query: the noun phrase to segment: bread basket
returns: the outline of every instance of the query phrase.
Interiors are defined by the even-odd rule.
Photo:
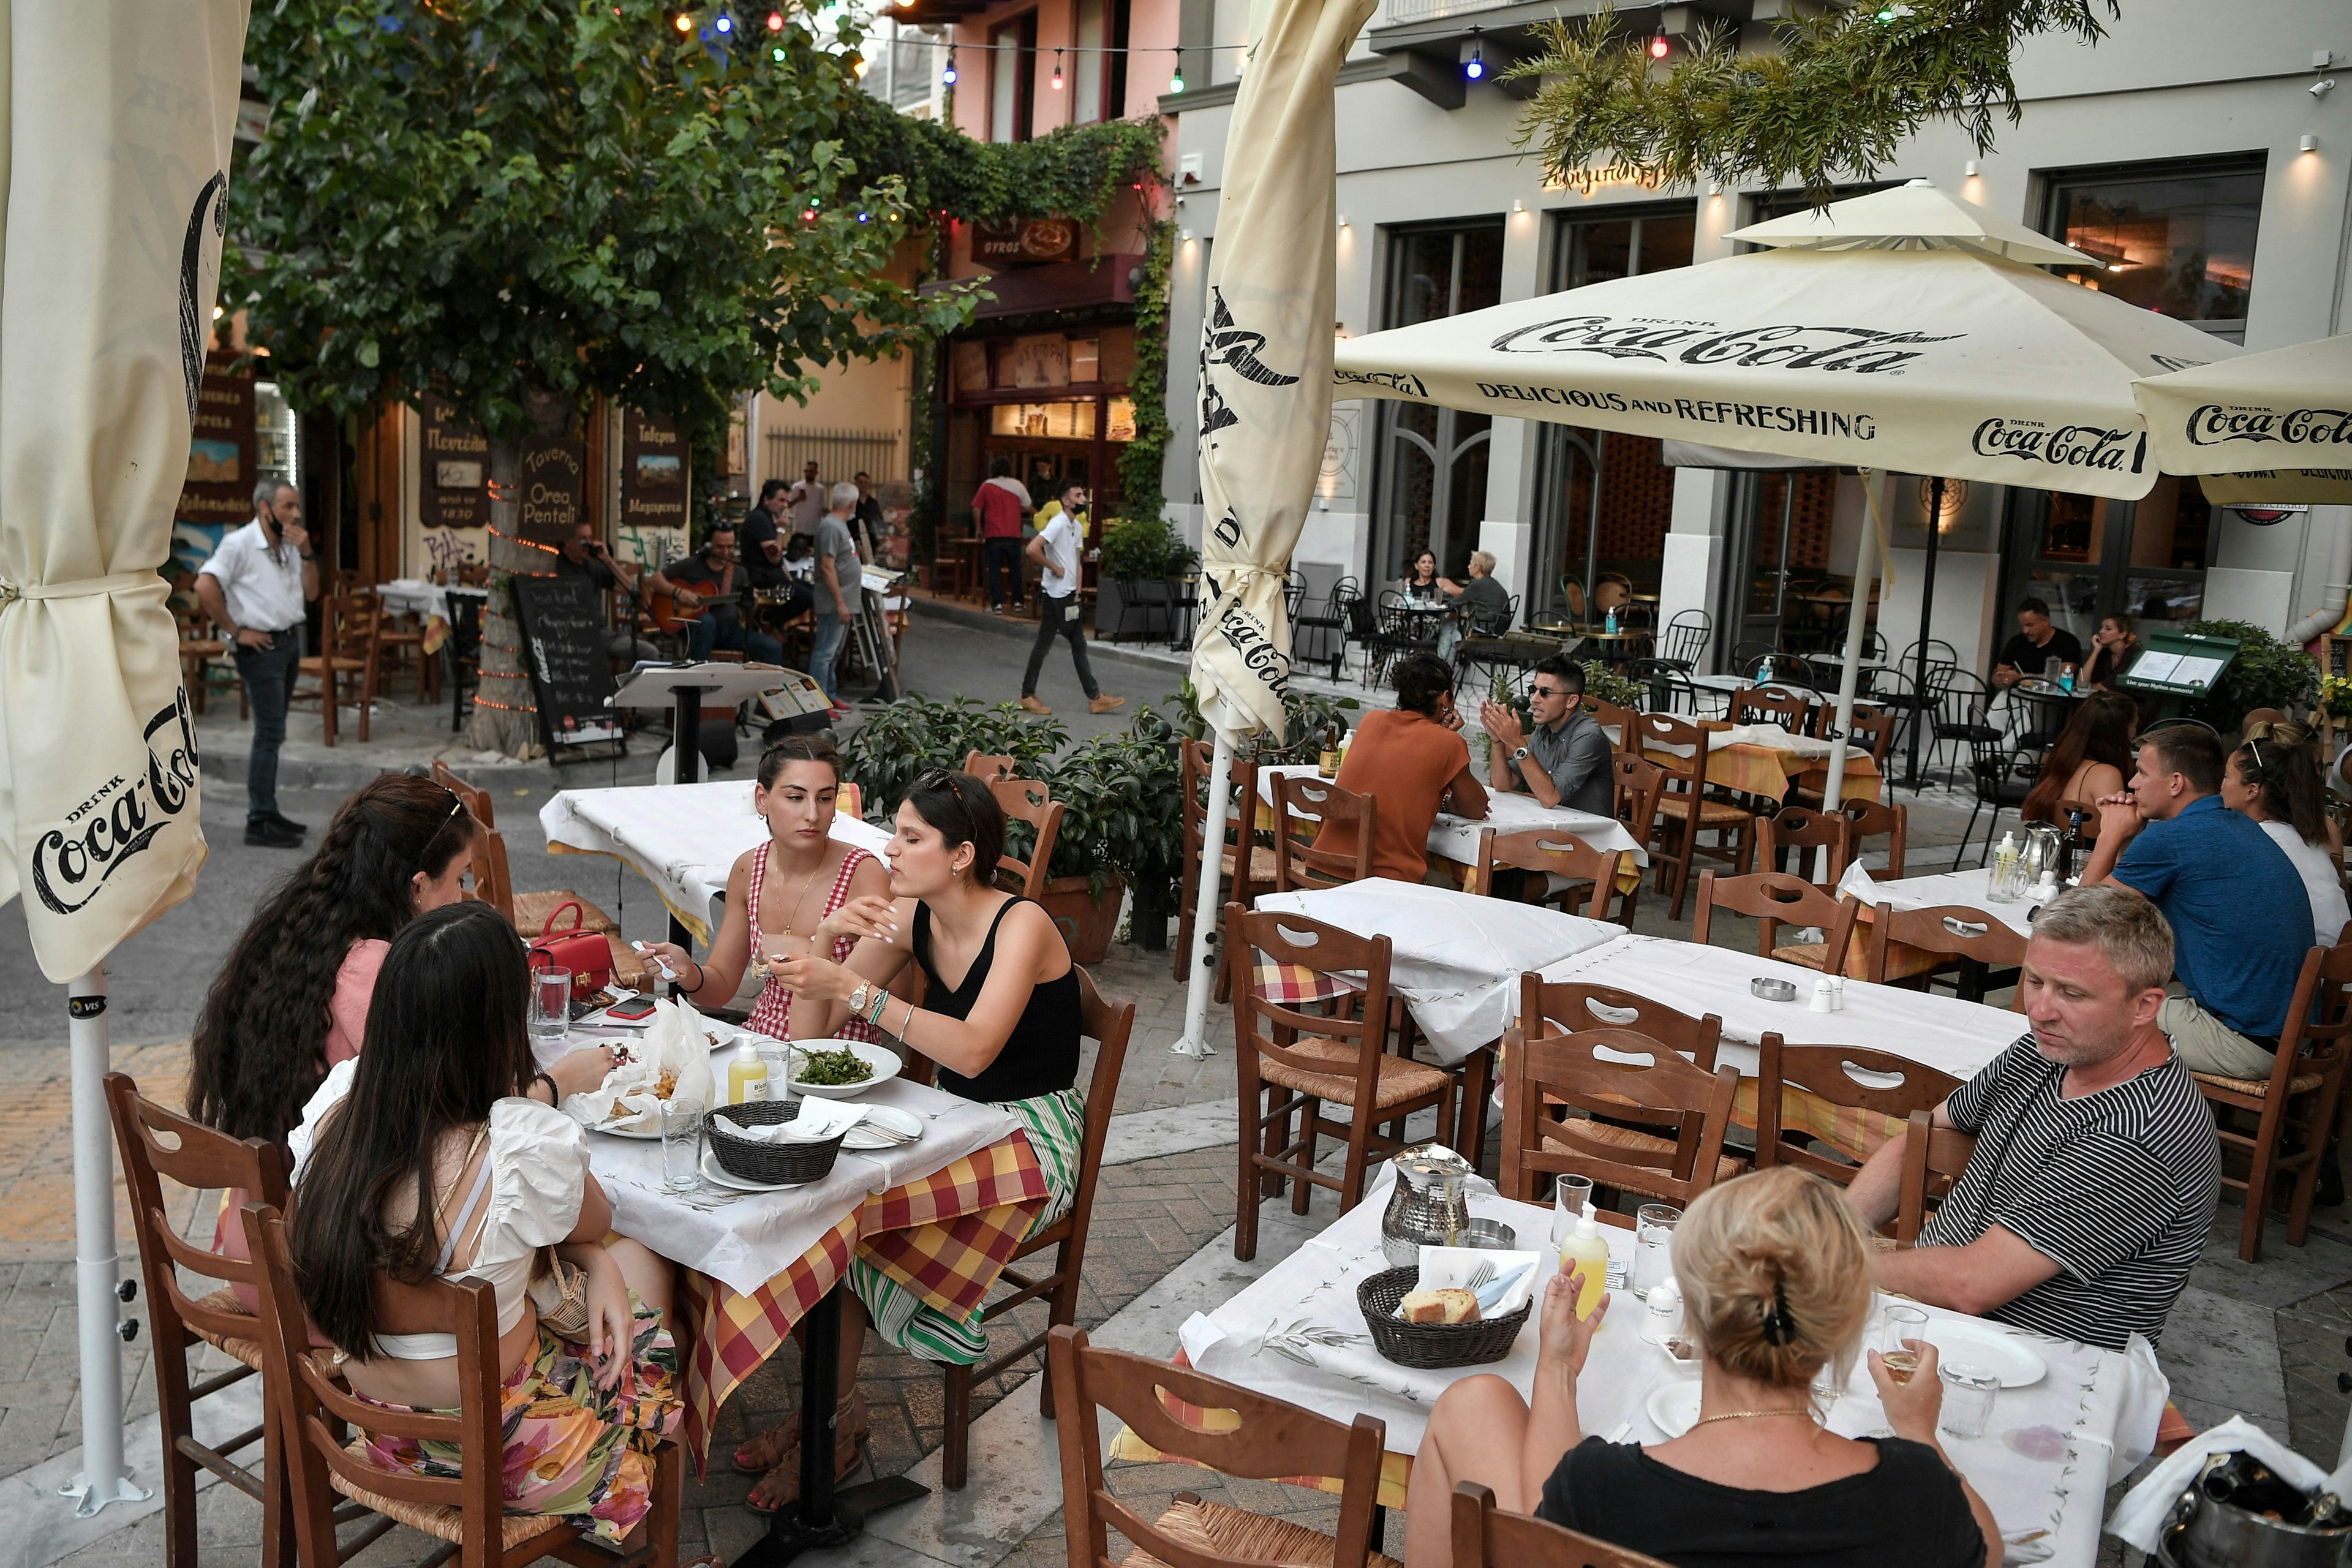
[[[1507,1357],[1532,1309],[1533,1297],[1513,1312],[1457,1324],[1413,1323],[1397,1318],[1396,1310],[1405,1295],[1416,1288],[1419,1277],[1418,1265],[1388,1269],[1366,1279],[1358,1289],[1359,1304],[1379,1354],[1400,1365],[1425,1371],[1491,1363]]]
[[[797,1117],[799,1101],[795,1099],[780,1101],[751,1101],[714,1108],[704,1121],[708,1142],[721,1169],[738,1179],[767,1184],[803,1184],[823,1179],[832,1170],[847,1129],[829,1139],[768,1142],[744,1138],[728,1131],[729,1119],[742,1126],[761,1126],[790,1121]]]

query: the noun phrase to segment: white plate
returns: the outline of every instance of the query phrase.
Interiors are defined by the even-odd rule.
[[[702,1158],[701,1168],[703,1175],[715,1184],[732,1190],[745,1192],[763,1192],[781,1191],[809,1184],[805,1183],[778,1184],[761,1184],[731,1174],[719,1163],[715,1151],[706,1146]]]
[[[1668,1440],[1678,1438],[1691,1429],[1697,1420],[1701,1405],[1701,1384],[1697,1380],[1678,1380],[1660,1385],[1650,1395],[1644,1407],[1652,1423]]]
[[[814,1049],[849,1049],[874,1068],[872,1076],[861,1082],[843,1085],[814,1085],[802,1082],[795,1072],[789,1084],[790,1092],[835,1100],[852,1099],[885,1080],[898,1077],[902,1068],[901,1058],[887,1049],[866,1042],[836,1038],[796,1041],[793,1043],[796,1053]]]
[[[616,1126],[592,1124],[585,1131],[627,1139],[659,1142],[661,1134],[657,1125],[650,1131],[643,1131]]]
[[[921,1120],[911,1113],[894,1107],[876,1105],[866,1107],[866,1119],[845,1134],[842,1147],[853,1151],[877,1151],[904,1146],[906,1142],[919,1139],[922,1130]],[[883,1137],[869,1130],[868,1123],[901,1136],[896,1139]]]
[[[1940,1363],[1966,1363],[1999,1375],[2002,1388],[2027,1387],[2046,1376],[2046,1362],[2021,1338],[1991,1326],[1954,1319],[1932,1319],[1926,1327],[1926,1338],[1937,1347]]]

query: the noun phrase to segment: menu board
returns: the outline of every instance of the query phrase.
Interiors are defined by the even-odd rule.
[[[191,435],[188,466],[176,513],[177,521],[204,524],[240,525],[254,515],[253,488],[257,479],[255,389],[251,371],[231,372],[237,356],[226,352],[209,354],[200,384],[197,410]]]
[[[684,528],[687,523],[686,454],[683,441],[671,422],[630,410],[624,413],[621,481],[621,524],[630,528]]]
[[[487,480],[488,439],[481,428],[458,418],[452,404],[429,393],[418,400],[422,428],[421,520],[425,529],[479,528],[488,521],[488,495]]]
[[[584,444],[558,436],[536,436],[525,438],[520,450],[519,498],[520,507],[519,528],[522,539],[551,545],[562,542],[585,516],[586,453]]]
[[[515,612],[545,743],[551,748],[622,742],[622,735],[614,709],[606,704],[614,690],[606,644],[610,635],[601,593],[586,576],[515,575],[510,579]]]

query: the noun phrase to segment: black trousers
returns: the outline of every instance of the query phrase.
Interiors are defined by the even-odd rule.
[[[1021,694],[1025,698],[1033,696],[1045,662],[1056,637],[1067,637],[1078,679],[1090,701],[1101,694],[1090,667],[1078,597],[1075,593],[1058,597],[1040,592],[1041,615],[1039,634],[1029,655]]]
[[[1023,599],[1024,578],[1022,563],[1024,542],[1018,536],[987,538],[983,544],[983,565],[988,602],[993,608],[1010,605],[1018,608]]]

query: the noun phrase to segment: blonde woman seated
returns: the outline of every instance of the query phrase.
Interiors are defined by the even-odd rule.
[[[1782,1562],[1815,1568],[1981,1568],[1998,1531],[1988,1508],[1945,1458],[1935,1436],[1942,1395],[1932,1344],[1912,1341],[1921,1363],[1909,1384],[1895,1384],[1875,1351],[1868,1363],[1895,1437],[1853,1440],[1826,1431],[1812,1403],[1811,1383],[1826,1365],[1842,1380],[1852,1367],[1872,1310],[1872,1283],[1860,1225],[1834,1188],[1811,1174],[1785,1165],[1717,1186],[1691,1205],[1675,1237],[1674,1266],[1685,1304],[1685,1329],[1704,1351],[1700,1418],[1683,1436],[1652,1447],[1585,1436],[1578,1424],[1577,1383],[1609,1301],[1579,1322],[1571,1277],[1556,1276],[1544,1296],[1532,1406],[1502,1377],[1473,1376],[1451,1387],[1435,1405],[1409,1483],[1408,1568],[1444,1568],[1451,1562],[1449,1494],[1464,1479],[1492,1487],[1498,1504],[1685,1568],[1732,1568]]]

